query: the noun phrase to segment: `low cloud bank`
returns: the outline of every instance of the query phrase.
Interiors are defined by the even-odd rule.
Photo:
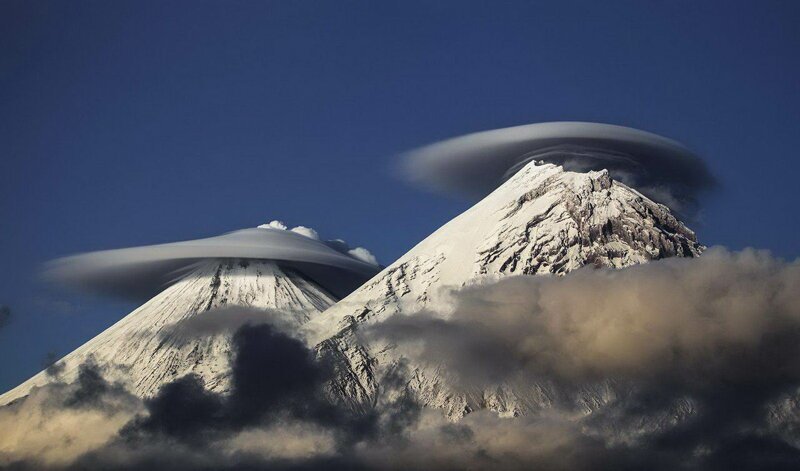
[[[382,389],[374,409],[357,414],[328,400],[329,380],[337,365],[309,350],[304,343],[267,324],[252,325],[244,314],[234,338],[231,391],[226,394],[209,393],[198,378],[189,375],[164,386],[156,396],[142,402],[103,380],[96,367],[86,367],[77,384],[47,386],[0,410],[0,466],[22,469],[566,469],[794,469],[800,460],[796,387],[800,384],[800,262],[785,262],[758,251],[731,252],[714,247],[698,259],[661,261],[622,270],[587,269],[561,278],[518,277],[452,291],[454,309],[446,313],[427,312],[394,317],[361,333],[394,343],[407,357],[381,381]],[[468,387],[494,385],[520,377],[544,379],[568,389],[610,380],[620,391],[616,400],[588,415],[558,406],[523,417],[503,418],[489,411],[479,411],[450,423],[439,411],[421,408],[407,382],[417,364],[441,365]],[[195,335],[206,335],[234,325],[195,326]],[[648,429],[654,419],[668,426]]]
[[[525,378],[556,384],[562,389],[576,389],[610,379],[628,394],[624,399],[582,421],[595,437],[668,410],[683,398],[692,417],[665,433],[636,442],[632,454],[648,461],[659,456],[691,458],[702,468],[750,453],[776,465],[799,462],[798,450],[784,441],[790,434],[795,444],[797,427],[786,424],[798,420],[795,391],[800,381],[800,261],[788,263],[760,251],[731,252],[714,247],[696,259],[670,259],[620,270],[586,268],[561,278],[517,277],[452,291],[453,312],[424,312],[413,315],[397,315],[362,332],[367,338],[391,342],[414,363],[441,368],[465,388],[487,388]],[[776,423],[786,433],[773,433]]]
[[[91,363],[81,366],[77,380],[73,383],[54,382],[44,387],[34,389],[31,394],[0,409],[0,468],[21,469],[58,469],[70,465],[83,454],[100,448],[112,440],[117,431],[143,410],[141,402],[118,385],[106,382],[103,378],[101,368]],[[61,372],[55,369],[47,373],[56,376]]]
[[[521,372],[573,381],[591,381],[609,377],[648,381],[666,381],[690,383],[716,381],[776,381],[800,378],[800,289],[800,262],[786,263],[754,249],[736,253],[714,247],[696,259],[670,259],[620,270],[587,268],[560,278],[519,276],[451,292],[455,307],[452,313],[425,312],[408,316],[398,315],[367,330],[368,336],[381,337],[409,347],[409,353],[421,361],[440,361],[463,377],[490,384]]]

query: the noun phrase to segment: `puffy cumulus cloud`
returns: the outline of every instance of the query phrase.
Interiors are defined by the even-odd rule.
[[[380,265],[376,257],[367,249],[363,247],[356,247],[352,248],[347,242],[341,239],[324,240],[323,243],[327,246],[341,253],[346,254],[354,258],[379,268]],[[267,224],[257,226],[261,228],[288,230],[297,233],[314,240],[321,240],[317,231],[311,228],[303,226],[299,226],[289,229],[287,225],[280,221],[274,220]]]
[[[676,209],[694,202],[698,193],[713,186],[714,180],[704,163],[693,153],[677,142],[651,133],[625,127],[596,123],[570,122],[551,122],[519,126],[480,132],[445,140],[408,152],[403,159],[403,172],[413,181],[436,190],[474,197],[481,197],[492,191],[506,179],[531,161],[543,161],[563,166],[567,170],[582,171],[608,169],[613,177],[634,187],[645,194]]]
[[[358,259],[375,266],[379,266],[379,263],[376,257],[368,250],[362,247],[357,247],[347,251],[352,256]]]
[[[294,232],[315,240],[319,240],[320,238],[319,234],[313,229],[303,226],[298,226],[291,229]]]
[[[285,223],[281,222],[283,221],[276,220],[271,221],[271,222],[257,226],[257,228],[265,229],[269,229],[288,230],[288,228]]]
[[[349,253],[350,248],[340,241],[321,241],[315,231],[301,226],[289,231],[282,222],[273,221],[258,228],[240,230],[210,238],[163,244],[94,252],[66,257],[50,262],[46,267],[45,274],[47,278],[79,289],[137,299],[149,299],[196,266],[199,261],[209,259],[248,259],[269,260],[302,272],[339,297],[344,296],[378,272],[378,266]]]
[[[317,231],[311,228],[302,225],[294,227],[290,229],[283,221],[273,220],[271,222],[257,226],[257,228],[266,229],[289,230],[296,233],[315,240],[320,240],[320,237]]]

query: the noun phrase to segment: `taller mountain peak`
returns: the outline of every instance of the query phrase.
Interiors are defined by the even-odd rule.
[[[696,257],[703,251],[694,233],[675,217],[667,206],[655,202],[613,178],[605,170],[584,172],[568,171],[558,165],[531,161],[484,199],[440,228],[360,288],[303,326],[321,354],[334,358],[338,376],[331,386],[331,394],[355,409],[365,409],[375,402],[380,389],[380,377],[401,361],[391,345],[370,344],[355,334],[361,326],[381,322],[396,314],[409,314],[428,309],[446,311],[451,308],[447,296],[448,290],[508,275],[562,275],[585,266],[620,268],[667,257]],[[412,365],[415,392],[425,405],[445,408],[451,416],[475,409],[488,400],[486,395],[470,396],[451,390],[440,372]],[[505,409],[518,407],[498,400]]]

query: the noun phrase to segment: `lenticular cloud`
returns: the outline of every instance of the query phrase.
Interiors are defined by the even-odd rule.
[[[351,248],[342,240],[322,241],[313,229],[301,226],[290,230],[279,220],[255,228],[239,230],[214,237],[171,243],[94,252],[66,257],[52,261],[46,266],[45,275],[48,279],[96,293],[117,295],[137,299],[148,298],[162,290],[204,259],[244,259],[271,260],[300,271],[337,295],[342,296],[378,272],[379,266],[370,252],[362,247]]]
[[[412,180],[431,188],[450,193],[479,197],[487,194],[530,161],[542,161],[564,166],[566,170],[582,171],[608,169],[612,176],[669,205],[678,206],[695,201],[698,192],[713,186],[714,180],[706,167],[698,157],[678,142],[650,133],[626,127],[605,124],[577,122],[549,122],[478,132],[435,143],[409,152],[404,157],[405,172]]]

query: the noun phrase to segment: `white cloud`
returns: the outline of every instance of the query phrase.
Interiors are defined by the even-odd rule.
[[[315,240],[320,240],[319,234],[313,229],[303,226],[298,226],[291,229],[291,231],[302,235]]]
[[[267,224],[264,224],[257,226],[258,228],[269,229],[273,229],[286,230],[288,229],[286,225],[281,221],[277,220],[273,220]]]
[[[357,247],[348,251],[349,254],[354,257],[367,263],[377,266],[379,265],[377,259],[370,251],[365,248],[361,247]]]

